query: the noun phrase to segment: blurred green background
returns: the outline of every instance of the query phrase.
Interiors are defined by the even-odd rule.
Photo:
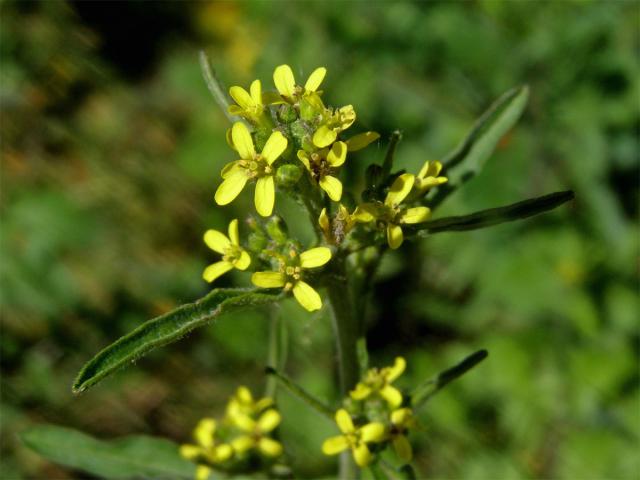
[[[475,232],[439,234],[385,257],[368,317],[372,362],[381,365],[404,353],[410,365],[399,384],[409,387],[482,347],[490,350],[490,359],[432,400],[420,418],[425,430],[414,436],[420,475],[431,478],[474,478],[635,479],[640,477],[638,248],[639,10],[638,2],[406,2],[2,2],[0,6],[2,187],[1,191],[2,353],[1,478],[87,478],[85,474],[48,463],[22,445],[16,435],[30,425],[55,422],[105,438],[142,432],[184,442],[199,417],[222,414],[223,404],[241,382],[262,391],[268,311],[230,316],[152,354],[80,397],[71,396],[70,386],[80,367],[98,350],[147,319],[200,296],[210,288],[199,275],[216,258],[200,241],[205,228],[221,228],[252,205],[249,193],[227,208],[216,208],[213,197],[221,166],[234,158],[223,137],[227,125],[201,78],[196,52],[204,47],[225,84],[246,86],[256,76],[270,89],[273,67],[288,62],[301,79],[318,66],[328,66],[324,98],[330,105],[354,104],[360,125],[381,132],[384,138],[397,127],[405,134],[399,149],[399,166],[414,169],[452,149],[491,101],[512,86],[528,82],[532,96],[522,121],[504,140],[482,174],[444,204],[434,215],[463,214],[559,190],[574,189],[577,201],[536,219]],[[336,401],[333,342],[326,313],[310,315],[289,301],[280,310],[290,328],[289,373],[316,395]],[[285,444],[301,477],[330,475],[334,463],[320,454],[321,440],[335,428],[284,393],[280,393]],[[386,140],[354,159],[350,179],[360,189],[362,166],[383,159]],[[217,285],[246,285],[246,276],[230,274]]]

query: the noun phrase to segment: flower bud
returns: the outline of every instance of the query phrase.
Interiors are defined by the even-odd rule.
[[[278,216],[272,216],[267,222],[265,227],[268,234],[277,244],[282,245],[287,242],[288,238],[288,230],[286,225],[282,218]]]
[[[276,176],[278,185],[285,188],[289,188],[293,186],[297,183],[300,178],[302,174],[302,170],[298,165],[290,164],[281,165],[277,170]]]
[[[282,123],[288,124],[294,122],[297,118],[297,114],[295,110],[291,105],[287,104],[283,104],[277,111],[277,116],[278,120]]]
[[[262,252],[266,248],[268,243],[268,239],[264,232],[260,231],[255,231],[248,235],[247,246],[250,251],[258,253]]]

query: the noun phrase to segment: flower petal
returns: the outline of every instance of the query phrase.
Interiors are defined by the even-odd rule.
[[[270,432],[276,428],[280,424],[281,420],[281,416],[277,410],[273,409],[269,409],[263,413],[260,417],[258,421],[258,426],[261,432],[266,433]]]
[[[281,455],[283,451],[282,443],[267,437],[261,437],[258,443],[258,448],[265,456],[272,457],[277,457]]]
[[[246,251],[242,250],[242,251],[239,258],[233,263],[233,266],[237,269],[242,270],[246,270],[249,266],[251,262],[251,258],[250,256]]]
[[[279,65],[275,70],[273,76],[274,83],[280,95],[287,97],[292,98],[294,93],[295,87],[295,79],[293,73],[291,69],[288,65]]]
[[[240,165],[241,160],[237,160],[232,162],[227,163],[223,168],[221,172],[221,177],[224,179],[234,174],[241,173],[243,172],[243,168]]]
[[[365,203],[357,207],[353,214],[353,219],[357,222],[367,223],[375,220],[377,216],[378,210],[374,204],[369,203]]]
[[[356,386],[350,393],[351,398],[355,400],[362,400],[368,397],[372,393],[372,389],[364,383],[360,382]]]
[[[362,468],[366,467],[372,461],[372,456],[366,444],[364,443],[359,443],[352,451],[353,457],[357,465]]]
[[[391,423],[396,426],[407,427],[413,418],[413,414],[411,408],[403,408],[395,410],[391,413]]]
[[[387,226],[387,238],[388,244],[391,249],[397,249],[402,245],[403,241],[403,233],[401,228],[399,225],[389,224]]]
[[[384,398],[392,408],[396,408],[400,406],[403,400],[402,395],[400,391],[394,387],[390,385],[385,385],[379,392],[380,396]]]
[[[245,386],[239,386],[236,392],[236,396],[243,404],[247,404],[249,405],[253,403],[253,397],[251,391]]]
[[[431,212],[428,207],[414,207],[406,210],[401,214],[400,218],[400,222],[406,224],[411,224],[418,223],[426,221],[429,217]]]
[[[327,156],[327,162],[333,167],[339,167],[345,162],[347,153],[347,144],[341,141],[333,143],[333,144]]]
[[[300,266],[303,268],[312,268],[319,267],[327,263],[331,258],[332,254],[330,249],[326,247],[316,247],[303,252],[300,255]]]
[[[255,286],[263,288],[275,288],[284,287],[286,279],[284,275],[279,272],[275,272],[269,271],[267,272],[256,272],[252,274],[251,281]]]
[[[185,444],[180,446],[179,452],[182,457],[189,460],[194,460],[202,454],[202,448],[198,446],[189,444]]]
[[[195,479],[198,480],[207,480],[211,474],[212,470],[211,468],[205,465],[198,465],[196,469]]]
[[[322,189],[327,193],[330,199],[337,202],[341,199],[342,191],[342,184],[339,179],[330,175],[326,175],[320,179],[319,184]]]
[[[255,149],[251,135],[245,124],[237,121],[232,127],[232,132],[231,134],[233,143],[242,159],[252,160],[255,155]]]
[[[308,78],[305,84],[305,90],[315,92],[318,88],[322,82],[326,74],[326,68],[322,67],[318,67],[320,68],[315,69]]]
[[[406,462],[411,462],[413,454],[411,445],[405,435],[396,435],[393,439],[393,447],[397,454],[402,460]]]
[[[223,260],[210,265],[204,269],[202,276],[204,280],[210,283],[225,273],[233,269],[233,264],[227,261]]]
[[[329,218],[327,214],[326,208],[323,208],[320,214],[318,219],[318,223],[320,226],[323,232],[327,235],[329,235],[330,231],[330,223]]]
[[[374,442],[379,442],[385,439],[385,427],[383,423],[377,422],[372,422],[363,426],[359,429],[360,433],[360,437],[363,442],[371,443]]]
[[[216,445],[214,452],[215,458],[217,462],[223,462],[229,459],[233,454],[233,449],[230,445],[226,444]]]
[[[322,445],[322,452],[326,455],[335,455],[343,451],[349,447],[349,442],[345,436],[337,436],[331,437],[325,440]]]
[[[262,151],[262,155],[269,165],[270,165],[284,152],[287,147],[288,142],[286,137],[282,133],[278,131],[274,131],[270,136],[265,145]]]
[[[342,107],[338,110],[340,121],[340,131],[344,130],[350,127],[354,122],[356,118],[356,113],[352,105],[347,105]]]
[[[394,181],[388,192],[384,203],[389,206],[398,206],[406,198],[414,184],[414,174],[402,174]]]
[[[203,239],[205,243],[209,248],[218,253],[223,254],[225,253],[225,249],[229,247],[231,243],[229,239],[222,233],[216,230],[210,229],[205,232]]]
[[[226,205],[232,202],[240,193],[244,187],[248,179],[244,172],[239,171],[230,175],[225,178],[216,191],[214,199],[218,205]]]
[[[247,435],[242,435],[235,438],[231,443],[232,448],[239,454],[241,454],[251,449],[255,444],[254,439]]]
[[[214,443],[214,436],[216,428],[216,421],[212,418],[204,418],[199,421],[194,432],[194,436],[198,444],[204,447],[211,447]]]
[[[261,82],[258,78],[251,83],[250,88],[250,92],[251,98],[253,101],[255,105],[262,105],[262,95]]]
[[[228,227],[228,232],[231,243],[235,245],[239,245],[238,219],[233,219],[230,223]]]
[[[335,420],[341,432],[346,434],[354,432],[355,428],[353,422],[349,413],[344,409],[339,409],[336,413]]]
[[[387,369],[386,378],[387,382],[392,382],[400,376],[405,371],[406,367],[406,360],[402,357],[399,356],[395,358],[393,366]]]
[[[275,199],[275,188],[273,176],[265,176],[267,177],[262,177],[257,180],[254,199],[256,210],[261,216],[265,217],[270,216],[273,210]]]
[[[335,141],[337,137],[337,132],[325,125],[321,125],[316,131],[313,136],[313,144],[318,147],[323,148],[329,145]]]
[[[303,163],[308,171],[311,171],[311,168],[308,153],[303,150],[298,150],[297,155],[298,159]]]
[[[308,311],[314,311],[320,309],[322,306],[322,301],[318,293],[309,285],[303,281],[297,281],[293,287],[293,294],[297,301]]]
[[[253,433],[256,427],[256,421],[248,415],[242,413],[238,413],[231,419],[234,424],[240,429],[246,432]]]
[[[229,91],[230,95],[237,104],[244,109],[246,109],[254,105],[255,103],[250,95],[244,88],[237,86],[232,86]]]
[[[357,151],[363,149],[371,143],[377,140],[380,136],[377,132],[369,131],[364,133],[356,135],[347,140],[346,143],[348,151]]]

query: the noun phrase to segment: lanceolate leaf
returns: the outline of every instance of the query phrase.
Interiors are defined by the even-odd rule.
[[[177,445],[165,439],[139,435],[127,437],[111,441],[101,441],[79,431],[51,425],[43,425],[29,429],[21,434],[22,441],[33,450],[51,461],[105,478],[112,479],[146,478],[153,479],[192,479],[196,470],[194,464],[180,457]]]
[[[510,130],[520,117],[527,103],[529,92],[527,85],[509,90],[493,103],[487,111],[478,119],[465,139],[450,153],[443,158],[444,174],[449,178],[449,182],[439,187],[437,193],[430,203],[433,208],[463,183],[479,173],[503,136]]]
[[[194,303],[186,304],[168,313],[148,321],[103,350],[87,363],[80,372],[72,388],[75,393],[80,393],[92,386],[117,369],[137,359],[155,348],[178,340],[194,329],[210,322],[223,314],[243,307],[270,303],[278,299],[278,294],[262,291],[243,289],[214,289],[207,295]]]
[[[468,215],[447,217],[412,225],[402,226],[408,231],[420,231],[428,234],[450,231],[466,231],[484,228],[511,221],[527,218],[553,209],[574,198],[574,193],[570,191],[550,193],[544,196],[526,200],[506,206],[484,210]]]

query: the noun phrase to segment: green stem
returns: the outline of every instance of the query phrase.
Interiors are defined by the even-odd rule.
[[[269,338],[267,362],[267,366],[276,369],[281,368],[280,363],[280,351],[280,323],[281,321],[278,309],[275,306],[270,309],[269,328]],[[275,394],[277,386],[277,379],[273,376],[268,376],[267,378],[265,390],[265,396],[273,398]]]

